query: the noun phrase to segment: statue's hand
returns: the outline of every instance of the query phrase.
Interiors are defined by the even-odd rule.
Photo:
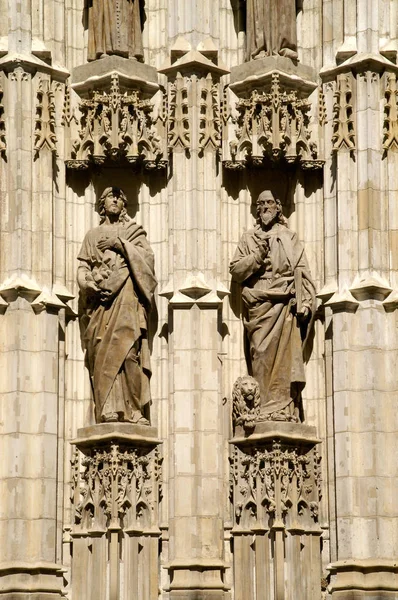
[[[117,249],[117,238],[113,237],[103,237],[105,238],[101,238],[97,243],[97,246],[99,250],[103,252],[107,250],[108,249]]]
[[[113,296],[113,292],[107,289],[101,289],[99,291],[100,293],[100,297],[102,302],[106,302],[107,301]]]
[[[305,306],[302,307],[302,312],[297,315],[299,319],[299,320],[304,321],[308,319],[310,314],[310,310],[309,307]]]
[[[263,260],[268,256],[269,252],[269,238],[265,237],[260,234],[256,234],[256,240],[258,245],[258,249],[260,254],[261,259]]]
[[[85,287],[85,291],[87,295],[96,295],[100,290],[99,288],[94,281],[87,281]]]

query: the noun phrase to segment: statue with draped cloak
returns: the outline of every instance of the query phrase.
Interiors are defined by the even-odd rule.
[[[297,422],[302,419],[301,392],[305,385],[303,350],[311,328],[315,306],[315,291],[304,250],[296,234],[287,227],[280,201],[275,199],[270,191],[260,193],[257,203],[257,224],[255,228],[244,233],[230,264],[230,271],[233,279],[241,284],[244,309],[244,323],[246,338],[246,358],[249,372],[260,385],[260,413],[257,420],[283,420]]]
[[[293,59],[297,59],[296,3],[296,0],[246,0],[246,61],[265,56],[280,55]]]
[[[86,365],[89,371],[95,405],[96,422],[124,421],[139,424],[148,425],[150,394],[149,380],[151,375],[148,339],[148,315],[157,283],[154,272],[154,256],[146,237],[145,231],[128,216],[126,210],[126,197],[123,191],[115,187],[109,187],[102,194],[99,204],[101,219],[100,225],[88,231],[85,237],[79,254],[78,283],[81,291],[83,336]]]
[[[140,0],[88,0],[88,61],[92,61],[107,55],[117,55],[128,58],[143,59],[142,33],[141,26]]]

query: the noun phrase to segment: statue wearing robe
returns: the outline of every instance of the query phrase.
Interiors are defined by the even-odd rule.
[[[246,0],[246,60],[249,61],[258,57],[276,55],[280,55],[297,60],[296,4],[296,0]]]
[[[103,222],[86,233],[79,255],[78,281],[81,292],[83,309],[82,320],[84,327],[83,342],[86,353],[85,357],[93,391],[96,422],[123,421],[148,425],[148,408],[150,400],[149,380],[151,375],[148,339],[148,316],[156,283],[154,272],[154,257],[143,228],[126,215],[124,193],[117,188],[107,188],[102,197]]]
[[[117,55],[128,58],[143,59],[143,53],[140,8],[140,0],[89,0],[88,17],[88,61],[93,61],[105,55]]]
[[[282,420],[299,421],[301,412],[300,401],[305,382],[303,351],[303,343],[307,337],[315,304],[315,292],[304,250],[295,233],[287,228],[282,215],[280,201],[275,201],[269,192],[263,192],[259,197],[257,208],[258,223],[255,228],[243,234],[230,266],[232,278],[242,284],[242,297],[244,305],[244,325],[247,338],[247,355],[248,371],[258,382],[260,389],[260,420]]]

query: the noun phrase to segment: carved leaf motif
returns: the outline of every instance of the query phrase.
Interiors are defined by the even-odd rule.
[[[40,152],[43,148],[47,148],[51,152],[56,155],[57,151],[56,147],[57,139],[55,132],[55,110],[54,93],[48,80],[40,80],[37,93],[36,118],[34,147],[37,159]]]
[[[302,447],[286,445],[275,439],[269,447],[261,447],[235,448],[231,464],[233,475],[231,479],[232,491],[232,500],[235,506],[235,518],[237,523],[241,522],[250,523],[256,515],[259,520],[265,508],[267,519],[285,520],[292,511],[299,517],[309,515],[315,523],[318,518],[320,495],[320,458],[315,448],[309,451]]]
[[[83,469],[81,473],[77,458],[73,457],[72,470],[72,485],[73,503],[75,507],[75,525],[82,527],[105,527],[110,523],[123,525],[125,517],[130,514],[130,520],[136,518],[145,510],[147,514],[154,510],[155,505],[159,500],[157,493],[157,488],[161,471],[161,458],[158,450],[146,451],[142,449],[132,449],[122,448],[117,444],[113,444],[106,450],[93,450],[92,455],[85,457],[82,462]]]
[[[390,73],[386,75],[385,103],[384,110],[383,149],[387,151],[391,149],[398,150],[398,95],[396,73]]]
[[[296,91],[282,91],[278,73],[273,73],[270,92],[261,92],[254,90],[249,98],[239,99],[236,105],[239,114],[235,131],[236,138],[229,141],[230,154],[233,160],[223,162],[227,168],[235,168],[244,161],[248,164],[261,165],[266,158],[272,161],[278,161],[282,158],[289,162],[299,162],[303,168],[319,168],[325,162],[319,159],[317,146],[311,139],[309,111],[312,107],[308,99],[300,99]]]
[[[80,119],[79,136],[72,143],[71,157],[67,161],[67,166],[74,169],[87,168],[92,164],[102,164],[106,161],[126,161],[131,164],[141,162],[151,168],[164,168],[166,163],[162,159],[163,154],[161,140],[157,134],[151,117],[153,106],[149,100],[141,99],[139,91],[124,92],[120,87],[118,74],[113,74],[109,93],[95,91],[92,98],[81,101],[79,107],[81,115]]]
[[[220,143],[220,122],[218,96],[218,88],[217,84],[214,84],[210,73],[209,73],[203,85],[201,92],[201,97],[200,108],[201,112],[200,119],[200,127],[199,146],[202,151],[208,148],[218,149]]]
[[[170,92],[171,96],[170,103],[169,128],[168,140],[170,148],[177,148],[188,149],[190,146],[190,124],[188,112],[188,89],[185,81],[182,75],[178,72],[175,82],[170,85]]]
[[[352,75],[344,73],[337,76],[336,90],[334,96],[333,112],[334,112],[332,141],[333,145],[333,151],[337,151],[343,147],[351,151],[355,150],[355,132],[352,99]]]

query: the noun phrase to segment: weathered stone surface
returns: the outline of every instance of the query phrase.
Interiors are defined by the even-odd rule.
[[[238,600],[376,600],[397,598],[397,433],[398,183],[397,20],[395,0],[279,0],[144,0],[0,0],[0,597],[5,600],[52,600],[63,597],[85,600],[233,599]],[[159,286],[147,324],[151,359],[151,426],[117,422],[95,424],[90,376],[85,366],[78,315],[82,315],[76,273],[77,259],[85,234],[99,226],[97,202],[103,190],[115,183],[126,191],[128,215],[147,232],[155,259]],[[305,251],[318,295],[302,400],[306,423],[257,421],[259,404],[239,380],[233,406],[232,388],[246,368],[241,292],[227,269],[243,232],[253,231],[256,208],[253,201],[263,189],[275,190],[289,224]],[[103,25],[109,24],[109,40],[101,48]],[[105,5],[114,9],[101,17],[93,12]],[[270,473],[280,493],[275,502]],[[121,20],[124,9],[134,9]]]
[[[92,385],[97,423],[106,422],[125,421],[140,424],[148,424],[150,398],[149,379],[151,375],[148,339],[148,317],[157,283],[154,273],[154,258],[143,228],[128,217],[126,209],[127,199],[123,191],[115,187],[107,187],[99,199],[100,227],[88,231],[79,254],[78,281],[81,293],[82,311],[83,344],[86,350],[86,361]]]
[[[242,285],[242,297],[245,308],[245,325],[248,347],[247,356],[248,370],[259,384],[259,412],[254,418],[254,422],[268,420],[291,421],[296,422],[302,420],[301,391],[305,384],[303,353],[305,340],[310,333],[311,317],[315,309],[315,291],[304,250],[294,233],[287,228],[280,201],[269,191],[262,191],[257,200],[257,224],[255,228],[244,233],[230,264],[230,271],[233,279]]]

